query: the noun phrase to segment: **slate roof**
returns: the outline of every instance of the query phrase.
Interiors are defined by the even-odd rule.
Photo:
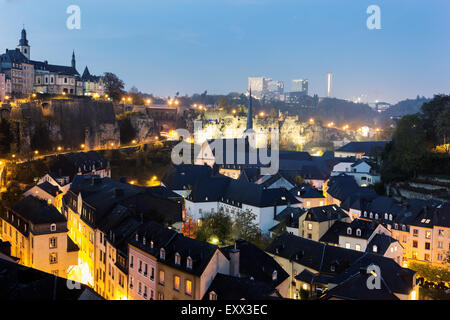
[[[327,193],[338,200],[343,201],[349,197],[357,195],[363,197],[375,197],[376,193],[373,189],[365,187],[361,187],[357,184],[355,179],[351,176],[346,175],[343,173],[336,176],[332,176],[328,182],[328,186]]]
[[[0,62],[16,63],[18,64],[25,63],[29,63],[27,58],[21,53],[19,49],[15,48],[17,49],[11,49],[13,50],[6,49],[6,51],[4,54],[0,55]]]
[[[289,206],[281,211],[281,212],[277,214],[274,220],[279,221],[279,222],[284,221],[286,226],[292,228],[298,229],[299,227],[299,219],[302,215],[306,213],[306,210],[302,208],[298,207]]]
[[[102,300],[104,299],[87,286],[80,284],[81,290],[73,290],[67,287],[67,280],[41,271],[23,266],[6,260],[0,259],[0,300],[41,301],[66,300]]]
[[[256,280],[253,280],[247,277],[243,278],[235,277],[218,273],[217,273],[202,300],[209,300],[209,296],[212,291],[217,295],[217,300],[259,300],[264,300],[273,295],[277,295],[280,297],[274,286],[268,283]]]
[[[415,272],[409,269],[403,268],[392,259],[379,255],[327,245],[286,233],[276,238],[275,238],[266,251],[270,253],[284,258],[304,266],[324,275],[331,276],[328,281],[332,284],[337,284],[337,289],[333,291],[334,288],[325,292],[324,298],[337,297],[347,299],[373,299],[373,297],[381,298],[388,292],[391,299],[394,293],[405,294],[409,294],[414,285]],[[382,280],[385,287],[378,293],[374,295],[372,290],[367,287],[367,275],[365,270],[372,264],[380,267]],[[357,282],[350,280],[359,279]]]
[[[339,235],[349,237],[360,238],[368,240],[372,235],[376,228],[377,228],[378,224],[374,222],[360,219],[355,219],[350,223],[338,221],[333,224],[321,238],[320,241],[322,242],[339,244]],[[360,236],[356,234],[358,228],[361,232]],[[351,228],[351,234],[348,234],[348,228]]]
[[[336,205],[328,205],[326,206],[316,207],[310,208],[307,210],[305,220],[308,221],[312,221],[321,222],[333,220],[339,220],[345,218],[349,217],[348,216],[341,208]]]
[[[166,227],[158,223],[150,221],[140,226],[136,231],[134,236],[130,239],[129,243],[135,247],[140,249],[154,256],[155,258],[158,257],[160,248],[167,246],[170,242],[178,233],[174,230]],[[145,244],[143,243],[145,238]]]
[[[171,166],[162,180],[162,182],[165,186],[171,190],[182,190],[186,189],[190,186],[192,187],[196,184],[198,180],[201,180],[211,176],[212,174],[212,168],[206,165],[175,165]]]
[[[41,189],[52,196],[55,197],[59,194],[59,189],[58,187],[51,184],[47,181],[46,181],[42,183],[37,185],[37,187]]]
[[[102,156],[96,151],[88,151],[90,152],[71,153],[58,155],[55,161],[51,164],[50,171],[54,176],[67,176],[71,179],[79,173],[91,173],[95,166],[96,171],[100,170],[105,169],[109,166],[109,161]]]
[[[389,247],[392,243],[396,242],[398,241],[390,236],[383,234],[376,234],[367,245],[366,250],[366,252],[370,252],[379,254],[384,255]],[[372,249],[376,246],[377,250],[376,252]]]
[[[81,77],[81,80],[85,81],[96,82],[100,81],[102,77],[93,75],[91,75],[87,66],[86,66],[84,71]]]
[[[71,66],[65,66],[48,64],[48,62],[44,61],[45,62],[29,60],[29,62],[34,65],[35,70],[39,70],[46,71],[53,73],[56,73],[62,75],[72,76],[79,77],[79,74],[77,70]]]
[[[30,195],[21,200],[12,206],[11,209],[13,211],[23,219],[28,221],[31,223],[36,225],[41,224],[48,224],[62,222],[66,222],[66,218],[53,206],[49,205],[46,201],[36,198]]]
[[[346,152],[363,153],[366,155],[368,155],[374,152],[381,152],[389,141],[367,141],[363,142],[351,142],[343,146],[336,150],[338,152]]]
[[[243,239],[239,239],[235,241],[236,247],[239,251],[239,272],[241,277],[251,277],[255,280],[270,284],[274,288],[276,287],[288,278],[289,274],[276,262],[274,258],[263,251],[254,245]],[[220,249],[229,260],[230,258],[230,251],[234,249],[234,245],[226,247]],[[277,277],[275,281],[272,278],[273,272],[277,270]]]
[[[282,188],[264,189],[262,186],[242,181],[232,180],[228,185],[221,201],[225,203],[234,202],[240,204],[245,203],[245,204],[257,207],[270,207],[275,204],[279,205],[296,204],[300,202],[286,189]]]
[[[319,240],[321,242],[327,243],[330,244],[334,244],[338,245],[339,243],[339,235],[348,227],[349,223],[341,221],[335,221],[331,227],[325,232]]]
[[[201,276],[218,248],[217,246],[201,241],[186,237],[181,234],[177,234],[168,244],[163,247],[165,251],[165,259],[161,259],[161,255],[158,255],[158,262],[175,269],[197,276]],[[179,265],[175,264],[175,253],[179,253],[181,257],[181,261]],[[187,257],[191,257],[193,261],[192,269],[187,268]]]

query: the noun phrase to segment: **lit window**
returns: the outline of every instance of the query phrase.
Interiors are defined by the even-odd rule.
[[[378,250],[377,246],[375,245],[373,245],[373,252],[377,252]]]
[[[51,224],[50,227],[50,231],[54,232],[55,230],[56,232],[56,224]]]
[[[175,275],[174,278],[174,285],[173,283],[174,287],[173,286],[174,290],[179,291],[180,287],[180,277]]]
[[[57,238],[50,238],[49,241],[49,248],[52,249],[57,248]]]
[[[165,252],[164,248],[161,248],[160,251],[160,256],[161,260],[165,260]]]
[[[188,280],[186,280],[186,294],[188,295],[192,295],[192,281]]]
[[[217,300],[218,296],[217,295],[214,291],[211,291],[209,294],[209,300]]]
[[[176,253],[175,256],[175,263],[176,265],[180,265],[181,261],[181,257],[179,253]]]
[[[355,248],[357,251],[361,251],[361,247],[358,243],[357,245],[356,243]]]
[[[164,285],[165,281],[165,272],[162,270],[160,270],[159,273],[159,283],[162,285]]]
[[[187,267],[188,269],[192,269],[192,259],[193,258],[189,257],[187,259]]]

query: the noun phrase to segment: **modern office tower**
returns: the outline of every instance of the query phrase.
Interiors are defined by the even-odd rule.
[[[331,97],[332,81],[332,77],[333,77],[332,73],[328,73],[326,74],[327,80],[327,97]]]
[[[267,90],[267,86],[268,82],[272,79],[267,79],[263,77],[249,77],[248,80],[248,90],[252,89],[253,97],[260,99],[263,95],[263,93]]]
[[[306,96],[308,93],[308,87],[309,83],[308,79],[294,79],[293,81],[292,79],[292,84],[291,91],[294,92],[303,92]]]

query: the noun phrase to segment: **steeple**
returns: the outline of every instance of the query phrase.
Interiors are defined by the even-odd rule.
[[[250,86],[249,93],[249,103],[247,119],[247,124],[245,132],[252,130],[253,130],[253,123],[252,106],[252,101],[251,88]]]
[[[26,31],[23,27],[21,34],[21,39],[19,41],[19,46],[27,46],[29,45],[28,42],[26,34]]]
[[[75,55],[74,51],[73,51],[71,63],[72,68],[76,69],[76,62]]]
[[[27,38],[25,27],[24,26],[21,32],[21,37],[19,41],[19,43],[17,47],[24,56],[28,59],[30,59],[30,47]]]

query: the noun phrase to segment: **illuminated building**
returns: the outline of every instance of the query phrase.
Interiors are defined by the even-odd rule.
[[[68,236],[67,229],[67,220],[52,206],[45,201],[39,199],[32,196],[28,196],[1,214],[1,237],[3,241],[7,241],[11,243],[11,255],[18,258],[20,264],[62,277],[67,278],[71,266],[77,265],[77,259],[79,248]]]

